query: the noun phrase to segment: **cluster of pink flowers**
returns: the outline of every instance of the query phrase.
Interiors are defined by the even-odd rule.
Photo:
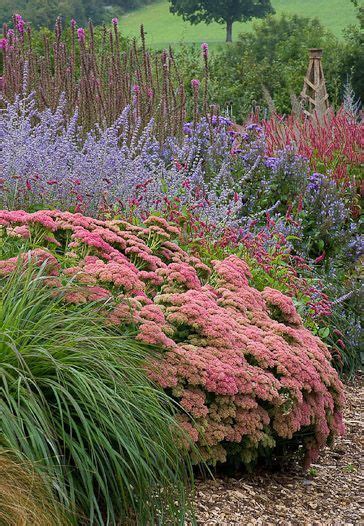
[[[19,14],[15,14],[14,17],[15,22],[15,26],[19,33],[22,34],[24,33],[25,25],[24,21],[21,15]]]
[[[342,108],[336,114],[331,110],[322,120],[318,116],[311,119],[302,118],[292,115],[282,118],[278,116],[274,116],[268,120],[262,122],[267,144],[267,155],[272,155],[290,145],[296,145],[298,153],[310,159],[313,170],[320,171],[323,164],[337,182],[350,182],[350,166],[360,166],[363,162],[363,122],[358,122]]]
[[[49,261],[52,274],[63,280],[65,276],[72,276],[69,301],[93,301],[107,298],[111,306],[106,313],[106,323],[134,324],[138,331],[137,338],[164,351],[159,359],[153,358],[147,368],[151,378],[169,391],[189,414],[180,414],[181,423],[198,444],[203,455],[210,463],[225,462],[233,447],[245,464],[253,461],[261,451],[275,446],[277,439],[289,440],[295,437],[305,447],[307,460],[313,460],[328,439],[344,431],[341,413],[343,404],[343,387],[330,362],[330,353],[324,344],[304,327],[291,298],[274,289],[266,288],[261,292],[251,286],[251,273],[246,262],[234,255],[207,265],[178,246],[179,230],[159,217],[150,217],[141,227],[122,221],[103,221],[68,212],[43,211],[32,214],[20,211],[0,211],[0,226],[3,242],[15,243],[12,231],[24,237],[23,261],[27,256],[26,250],[32,250],[32,259],[38,256],[31,243],[43,244],[39,254],[42,262]],[[0,264],[0,276],[11,272],[18,258],[12,258]]]
[[[188,224],[188,229],[185,233],[185,237],[199,239],[199,243],[204,253],[209,254],[217,250],[237,251],[244,247],[245,256],[258,274],[262,271],[288,295],[300,299],[305,298],[308,315],[316,320],[324,320],[332,314],[332,303],[328,296],[323,292],[324,287],[322,282],[313,273],[313,267],[301,256],[293,254],[286,236],[280,231],[276,222],[267,216],[266,225],[258,230],[244,232],[238,228],[226,228],[216,237],[215,225],[206,223],[196,217],[190,212],[187,219],[184,211],[183,215],[171,201],[166,211],[167,216],[170,220],[180,225],[182,229]]]

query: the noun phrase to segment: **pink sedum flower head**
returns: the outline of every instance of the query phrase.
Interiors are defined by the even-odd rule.
[[[115,26],[117,26],[119,22],[119,19],[116,17],[112,19],[112,24]]]

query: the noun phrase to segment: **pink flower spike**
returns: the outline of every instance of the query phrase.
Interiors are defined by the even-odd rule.
[[[197,92],[199,89],[200,85],[200,81],[197,79],[192,79],[191,84],[192,87],[195,92]]]
[[[202,52],[204,57],[207,58],[208,56],[208,49],[209,51],[208,44],[206,43],[202,43],[201,48]]]
[[[77,31],[77,33],[78,39],[80,43],[85,41],[85,30],[83,28],[79,28]]]
[[[23,34],[24,32],[24,21],[21,15],[19,14],[15,14],[15,19],[16,29],[17,29],[19,33]]]

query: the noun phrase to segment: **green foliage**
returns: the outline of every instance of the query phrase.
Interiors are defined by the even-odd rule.
[[[36,462],[37,469],[51,478],[54,491],[62,502],[80,517],[85,517],[92,524],[112,524],[130,518],[140,524],[152,524],[159,520],[164,524],[183,524],[186,507],[185,483],[191,472],[184,457],[180,442],[186,438],[175,424],[173,406],[167,397],[147,380],[144,370],[145,359],[150,353],[128,333],[105,331],[104,320],[96,312],[95,305],[73,309],[63,305],[62,290],[45,286],[46,275],[40,270],[30,269],[13,274],[6,282],[1,281],[0,321],[0,446],[14,450],[32,462]]]
[[[364,55],[363,51],[364,45],[364,40],[363,21],[361,21],[362,28],[354,25],[351,25],[345,32],[345,40],[346,44],[345,49],[345,53],[343,59],[343,75],[346,73],[349,77],[351,85],[357,97],[359,97],[361,101],[364,101]]]
[[[102,23],[104,19],[109,17],[109,13],[113,15],[114,8],[118,9],[121,13],[130,10],[135,9],[154,0],[111,0],[110,2],[107,0],[0,0],[0,23],[10,23],[13,13],[20,13],[24,19],[32,23],[33,27],[45,27],[49,28],[53,27],[56,17],[59,16],[68,21],[72,18],[76,19],[79,25],[85,25],[91,19],[95,24]]]
[[[131,12],[121,19],[123,34],[129,37],[138,37],[140,25],[144,24],[149,44],[157,49],[161,49],[171,44],[175,46],[181,43],[188,44],[206,42],[210,45],[210,49],[215,51],[219,44],[223,46],[226,36],[226,30],[224,26],[215,22],[208,24],[202,22],[196,25],[192,25],[181,17],[173,15],[169,10],[169,0],[159,0],[151,4]],[[325,28],[333,32],[338,38],[343,39],[342,30],[349,25],[356,24],[355,9],[349,0],[308,0],[270,0],[278,16],[285,13],[288,17],[292,15],[317,17]],[[234,25],[234,40],[240,32],[252,31],[253,21],[237,22]]]
[[[337,38],[324,28],[318,20],[292,16],[268,17],[263,21],[255,24],[253,33],[242,33],[237,43],[213,55],[210,66],[211,76],[211,98],[220,104],[221,108],[231,108],[234,117],[240,120],[244,119],[253,106],[268,106],[264,93],[265,89],[270,95],[278,113],[291,113],[291,94],[299,94],[302,88],[303,79],[308,63],[307,49],[311,47],[322,47],[324,51],[323,63],[331,102],[337,105],[340,101],[341,79],[341,64],[344,51],[344,46]]]
[[[225,23],[227,28],[227,34],[226,39],[228,42],[232,41],[232,26],[234,22],[245,22],[254,18],[261,18],[270,13],[274,13],[270,0],[176,0],[170,0],[171,5],[170,9],[172,13],[182,16],[184,20],[188,21],[192,24],[196,24],[202,22],[210,23],[214,21],[218,23]]]
[[[80,24],[85,24],[90,17],[96,23],[101,22],[103,13],[103,5],[97,0],[33,0],[29,1],[25,0],[0,0],[0,3],[4,3],[1,13],[0,19],[1,23],[10,23],[13,13],[20,13],[24,19],[32,23],[33,27],[53,27],[57,16],[61,16],[68,21],[72,18],[77,19]]]

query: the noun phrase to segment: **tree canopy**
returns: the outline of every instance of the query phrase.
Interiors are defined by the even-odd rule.
[[[44,27],[51,28],[54,24],[55,19],[60,16],[67,21],[73,18],[77,20],[78,24],[83,25],[90,19],[96,24],[101,23],[112,15],[120,13],[140,7],[141,5],[150,3],[154,0],[0,0],[0,24],[9,23],[13,14],[20,13],[24,19],[30,22],[35,28]]]
[[[234,22],[239,22],[247,21],[253,18],[262,18],[268,14],[275,12],[269,0],[170,0],[170,11],[175,14],[182,16],[184,20],[188,21],[192,24],[196,24],[200,22],[210,23],[214,21],[221,24],[226,23],[226,38],[227,43],[232,41],[232,27]]]

